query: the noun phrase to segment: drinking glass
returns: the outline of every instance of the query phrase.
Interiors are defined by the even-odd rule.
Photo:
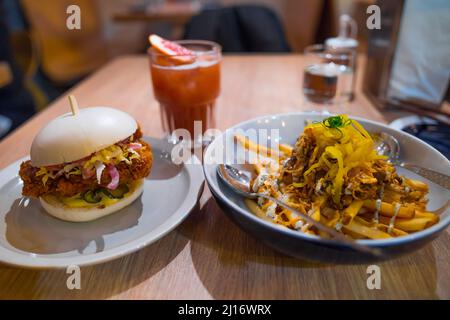
[[[185,129],[190,134],[191,140],[195,143],[201,143],[203,133],[209,128],[213,128],[215,124],[215,104],[220,92],[221,48],[217,43],[200,40],[184,40],[175,42],[185,47],[193,52],[193,56],[174,55],[170,56],[160,53],[153,48],[148,49],[152,82],[154,94],[160,105],[161,117],[163,129],[166,135],[173,138],[173,132],[177,129]],[[196,127],[193,122],[197,122]]]
[[[333,49],[320,44],[309,46],[305,49],[305,56],[307,59],[308,63],[304,70],[303,92],[306,99],[310,102],[320,104],[329,104],[327,105],[339,104],[351,100],[353,92],[352,83],[354,74],[355,54],[353,50],[341,49]]]

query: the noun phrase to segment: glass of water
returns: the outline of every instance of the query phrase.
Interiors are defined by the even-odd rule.
[[[352,97],[353,91],[352,85],[353,81],[355,61],[355,51],[346,49],[337,49],[329,48],[320,44],[309,46],[305,49],[305,56],[307,60],[307,65],[304,70],[303,91],[305,98],[310,102],[320,104],[337,104],[349,101]]]

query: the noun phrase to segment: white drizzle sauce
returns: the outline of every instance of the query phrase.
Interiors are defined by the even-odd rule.
[[[277,206],[277,204],[275,203],[273,203],[267,208],[266,215],[269,217],[273,219],[274,217],[275,219],[275,213]]]
[[[374,214],[374,219],[373,217],[374,223],[378,224],[379,222],[379,213],[381,209],[382,201],[382,200],[384,196],[384,189],[385,185],[384,182],[381,186],[379,195],[379,199],[377,199],[375,203],[376,207]]]
[[[290,217],[291,219],[296,218],[294,219],[299,219],[301,218],[300,215],[297,214],[297,213],[290,211]]]
[[[267,200],[263,197],[258,197],[258,198],[257,202],[259,206],[263,206],[265,201]],[[265,191],[259,192],[260,194],[269,195],[269,193],[266,189]]]
[[[376,224],[380,223],[379,222],[379,212],[381,208],[382,201],[381,199],[377,199],[375,203],[376,209],[374,213],[374,219],[373,219]]]
[[[393,230],[395,221],[399,211],[401,207],[401,205],[400,203],[396,203],[394,209],[394,214],[391,219],[390,222],[388,229],[388,233],[391,234],[392,230]]]
[[[299,220],[295,223],[294,227],[296,230],[297,228],[297,230],[302,228],[304,224],[305,223],[301,220]]]
[[[284,194],[280,193],[280,194],[277,198],[278,200],[283,202],[284,203],[288,202],[289,198],[289,195],[288,194]]]
[[[341,221],[340,221],[336,223],[335,228],[338,232],[339,231],[342,229],[343,225]]]
[[[301,229],[302,232],[305,233],[306,233],[309,228],[310,228],[310,224],[308,223],[307,223],[303,225]]]
[[[270,176],[266,173],[268,172],[261,172],[256,178],[254,181],[252,188],[254,192],[258,192],[259,189],[264,183],[268,178]]]
[[[278,191],[279,188],[278,183],[276,179],[271,179],[270,182],[270,184],[272,188],[274,191]]]
[[[260,207],[263,206],[265,199],[266,198],[260,197],[259,196],[257,202]]]

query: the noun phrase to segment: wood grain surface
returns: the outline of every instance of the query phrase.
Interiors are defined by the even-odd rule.
[[[450,236],[448,230],[441,237],[417,252],[407,256],[379,264],[381,271],[381,290],[367,290],[367,265],[326,265],[294,259],[278,253],[262,244],[239,229],[224,215],[206,189],[198,206],[182,224],[167,236],[137,252],[110,262],[81,269],[81,290],[68,290],[66,286],[67,275],[64,270],[29,270],[0,265],[0,299],[229,299],[446,299],[450,299]],[[224,57],[222,68],[222,91],[217,108],[217,122],[220,129],[257,116],[312,108],[302,100],[302,71],[307,60],[299,55],[246,55]],[[146,56],[126,56],[113,61],[72,90],[81,106],[107,105],[126,110],[138,119],[145,134],[158,137],[162,134],[158,105],[153,96]],[[45,123],[56,116],[68,111],[67,99],[64,95],[0,143],[0,169],[28,154],[33,137]],[[382,116],[358,90],[356,100],[336,111],[380,121],[384,121]]]

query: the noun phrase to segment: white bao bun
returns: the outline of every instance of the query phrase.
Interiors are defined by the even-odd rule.
[[[104,208],[99,208],[95,207],[91,208],[72,208],[68,207],[61,202],[57,200],[57,198],[52,196],[39,198],[42,206],[49,214],[61,220],[72,222],[86,222],[95,220],[120,210],[129,205],[141,195],[143,191],[144,179],[142,179],[137,181],[134,189],[131,194],[115,203]]]
[[[31,164],[35,167],[55,165],[78,160],[88,156],[93,153],[116,143],[132,135],[137,130],[137,124],[134,118],[128,114],[120,110],[106,107],[93,107],[81,109],[76,115],[68,113],[61,116],[49,122],[37,135],[33,141],[30,154]]]

